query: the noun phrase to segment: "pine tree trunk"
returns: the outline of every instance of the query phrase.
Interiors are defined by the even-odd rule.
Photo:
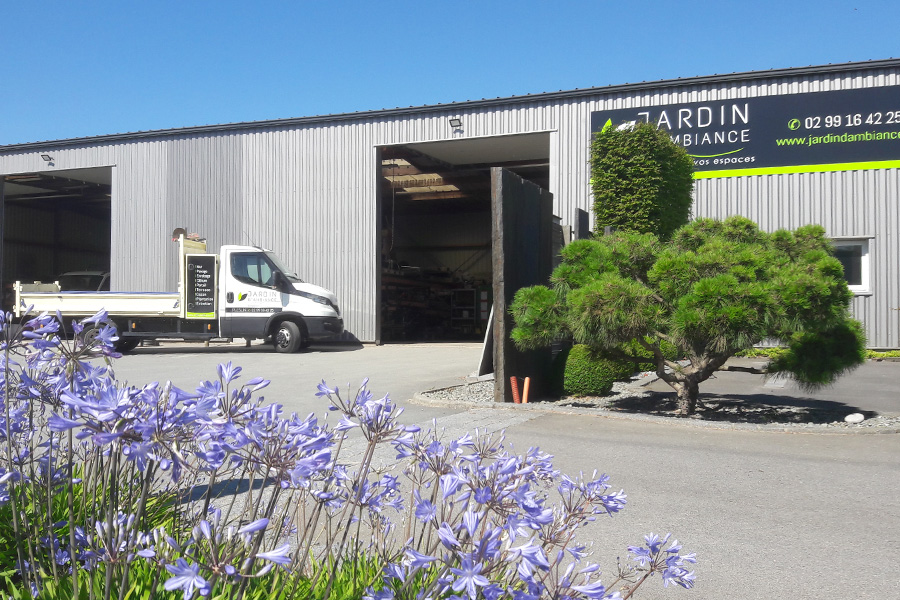
[[[677,400],[678,414],[686,416],[694,415],[696,408],[699,392],[699,382],[692,378],[689,378],[684,381],[680,382],[674,386],[677,392]]]

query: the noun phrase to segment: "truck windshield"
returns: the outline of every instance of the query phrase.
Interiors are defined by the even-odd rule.
[[[235,278],[245,283],[267,287],[275,287],[277,280],[276,275],[279,271],[291,282],[301,282],[293,273],[288,273],[275,255],[267,252],[262,253],[258,252],[246,253],[238,252],[231,255],[231,272]]]
[[[265,252],[266,255],[276,268],[284,274],[290,282],[303,282],[298,275],[287,268],[273,252]]]

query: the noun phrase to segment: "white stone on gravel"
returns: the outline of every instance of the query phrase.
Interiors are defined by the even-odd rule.
[[[865,416],[860,413],[854,413],[847,415],[844,419],[845,422],[853,424],[861,423],[865,420]]]

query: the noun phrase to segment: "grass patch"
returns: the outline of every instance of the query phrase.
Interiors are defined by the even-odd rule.
[[[766,348],[753,348],[741,351],[735,354],[735,356],[750,358],[764,358],[775,359],[782,355],[786,352],[786,348],[780,347],[770,347]],[[866,358],[870,360],[880,360],[888,358],[900,358],[900,350],[890,350],[886,351],[866,350]]]

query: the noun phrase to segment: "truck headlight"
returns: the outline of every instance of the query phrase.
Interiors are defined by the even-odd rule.
[[[296,293],[301,296],[311,300],[317,303],[329,306],[337,312],[337,308],[328,298],[310,293],[302,291],[297,291]]]

